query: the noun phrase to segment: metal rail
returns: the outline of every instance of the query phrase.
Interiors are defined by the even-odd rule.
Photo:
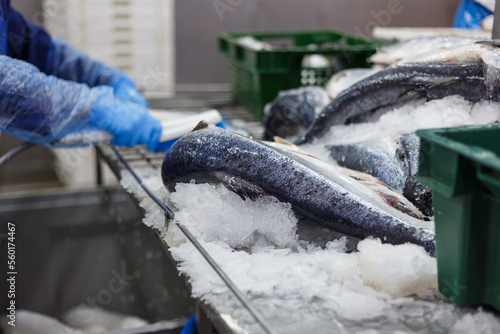
[[[251,304],[226,274],[222,270],[219,266],[209,254],[184,225],[180,223],[176,223],[179,228],[205,259],[234,294],[237,298],[259,324],[266,333],[271,334],[277,333],[270,326],[265,319]],[[130,173],[148,195],[164,212],[168,220],[173,220],[175,216],[173,212],[160,200],[150,191],[130,165],[113,145],[110,146],[119,160]]]
[[[500,39],[500,1],[496,1],[495,6],[494,13],[494,17],[492,35],[492,39]]]
[[[1,167],[17,155],[30,148],[34,146],[35,146],[35,144],[27,142],[25,142],[15,147],[0,157],[0,167]]]

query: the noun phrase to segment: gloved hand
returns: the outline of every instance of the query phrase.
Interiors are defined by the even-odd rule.
[[[63,79],[87,84],[91,87],[102,85],[107,85],[112,86],[116,97],[126,102],[130,101],[146,107],[148,106],[146,99],[140,94],[134,82],[122,71],[117,68],[111,67],[91,58],[87,55],[71,46],[65,41],[61,39],[53,39],[46,65],[44,69],[45,73],[53,75]]]
[[[116,137],[111,143],[121,146],[132,146],[144,144],[148,144],[148,150],[154,150],[158,145],[162,130],[161,124],[147,112],[147,109],[134,103],[126,102],[107,96],[102,96],[95,103],[91,111],[89,120],[91,124],[102,130],[108,131]]]
[[[83,135],[101,130],[108,131],[116,136],[114,143],[121,145],[131,145],[147,143],[150,149],[155,148],[161,135],[161,125],[147,113],[146,109],[135,104],[122,102],[115,98],[111,86],[98,86],[90,89],[87,85],[59,79],[40,72],[38,68],[24,61],[15,59],[5,56],[0,56],[0,130],[27,141],[51,147],[81,146],[91,144],[87,142],[70,142],[63,140],[71,136]]]
[[[109,84],[113,87],[115,96],[119,99],[125,102],[132,102],[140,105],[146,107],[150,106],[147,101],[144,97],[138,90],[134,82],[129,78],[125,75],[119,79],[116,83]]]

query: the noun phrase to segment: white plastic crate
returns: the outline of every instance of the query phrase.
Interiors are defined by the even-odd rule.
[[[44,18],[45,26],[52,36],[67,39],[71,44],[99,60],[122,69],[129,74],[146,94],[151,93],[168,95],[172,93],[174,81],[174,0],[63,0],[59,1],[43,0]]]
[[[54,159],[53,168],[59,180],[65,187],[78,189],[81,188],[91,188],[97,184],[97,162],[95,148],[91,146],[90,147],[86,147],[63,149],[53,149]],[[106,163],[99,162],[101,167],[101,180],[103,185],[108,186],[113,186],[118,185],[118,181]]]

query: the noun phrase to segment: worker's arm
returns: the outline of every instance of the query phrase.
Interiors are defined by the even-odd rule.
[[[46,65],[51,46],[51,38],[43,28],[34,24],[27,20],[14,9],[10,6],[11,0],[5,0],[0,2],[0,54],[23,60],[34,65],[43,71]]]
[[[128,101],[147,106],[147,101],[139,92],[134,82],[121,70],[104,64],[89,57],[84,53],[76,49],[61,39],[51,39],[45,30],[27,20],[10,5],[10,1],[3,1],[0,9],[3,13],[2,18],[6,21],[0,23],[0,32],[8,32],[0,37],[0,46],[3,50],[2,54],[18,59],[24,60],[34,65],[47,74],[54,75],[62,79],[84,83],[91,87],[102,85],[108,85],[112,87],[116,97],[124,101]],[[2,25],[7,25],[6,30]]]
[[[53,39],[51,43],[51,47],[45,70],[46,74],[51,74],[64,79],[84,83],[92,87],[99,85],[107,85],[112,86],[116,97],[124,101],[129,101],[148,107],[147,101],[139,92],[133,80],[120,70],[106,65],[89,57],[82,52],[76,49],[63,40],[59,39]]]
[[[82,133],[87,131],[100,130],[108,131],[115,136],[114,143],[119,145],[130,146],[141,144],[148,144],[148,148],[152,150],[157,146],[161,133],[161,126],[159,122],[148,114],[146,109],[134,103],[127,103],[115,98],[112,89],[107,86],[90,87],[86,85],[61,79],[41,73],[36,67],[24,61],[13,59],[7,56],[0,56],[0,130],[4,131],[24,140],[52,147],[59,146],[58,142],[68,134]]]

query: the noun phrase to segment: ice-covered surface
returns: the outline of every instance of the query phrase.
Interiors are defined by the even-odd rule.
[[[116,330],[137,328],[148,325],[148,322],[137,317],[127,315],[109,311],[99,308],[86,307],[80,306],[69,310],[63,317],[63,321],[32,311],[21,309],[17,310],[16,317],[15,326],[8,324],[9,319],[4,316],[0,324],[0,328],[7,334],[81,334],[102,333]]]
[[[325,136],[303,147],[307,151],[323,159],[329,160],[329,153],[324,149],[326,145],[354,144],[384,137],[391,136],[396,139],[403,134],[414,132],[419,129],[451,127],[470,125],[482,125],[500,121],[500,103],[485,101],[473,104],[456,94],[439,100],[433,100],[428,102],[420,101],[409,103],[399,107],[381,110],[367,115],[367,122],[344,125],[333,126]]]
[[[140,200],[139,204],[145,211],[145,216],[143,220],[143,223],[148,226],[157,229],[163,237],[166,232],[165,215],[161,208],[149,197],[129,172],[124,170],[122,173],[120,181],[122,187],[135,195],[136,199]],[[136,171],[135,171],[144,184],[157,198],[165,203],[167,202],[169,193],[163,185],[161,181],[160,170],[148,169],[141,169]]]
[[[478,39],[461,36],[422,36],[424,37],[415,38],[397,43],[381,49],[368,59],[375,64],[382,64],[389,65],[405,59],[412,58],[419,55],[438,50],[447,50],[467,45],[472,46]]]
[[[408,244],[396,246],[381,244],[378,240],[370,239],[359,241],[358,251],[350,251],[357,241],[343,238],[328,230],[296,219],[288,205],[271,198],[263,198],[256,201],[244,201],[220,185],[197,184],[182,184],[171,194],[168,204],[176,210],[176,219],[187,227],[232,280],[278,333],[349,333],[353,332],[380,333],[390,331],[425,333],[435,332],[466,333],[495,333],[500,331],[500,323],[496,317],[480,309],[460,309],[446,301],[436,290],[436,261],[417,246]],[[256,324],[198,252],[172,224],[166,236],[172,255],[179,263],[179,271],[187,275],[192,287],[193,295],[211,304],[237,333],[261,333],[262,329]],[[155,194],[166,197],[158,170],[140,175]],[[134,193],[148,210],[153,209],[148,200],[144,200],[145,194],[130,176],[124,173],[122,185]],[[150,214],[146,219],[147,225],[163,227],[164,217],[159,217],[156,223]]]
[[[313,224],[297,220],[288,204],[279,202],[273,198],[261,198],[254,202],[248,200],[244,201],[220,185],[179,184],[173,194],[168,194],[162,184],[159,170],[138,170],[138,174],[149,188],[175,211],[176,219],[190,230],[236,285],[279,333],[360,333],[384,333],[397,331],[408,333],[500,333],[500,321],[496,316],[481,309],[465,309],[454,306],[436,291],[437,279],[435,258],[429,257],[421,247],[409,244],[394,246],[381,243],[376,239],[357,240],[346,238]],[[456,95],[442,99],[428,102],[421,101],[371,115],[371,124],[356,124],[334,127],[327,138],[305,148],[311,150],[327,143],[343,144],[369,140],[382,135],[395,137],[418,129],[491,123],[500,120],[499,103],[483,102],[473,105]],[[192,287],[193,295],[211,304],[236,333],[258,333],[262,331],[194,247],[185,238],[173,223],[166,238],[172,254],[179,264],[179,271],[187,275]],[[163,212],[149,199],[130,174],[123,172],[122,186],[135,194],[146,211],[145,223],[165,233]]]

